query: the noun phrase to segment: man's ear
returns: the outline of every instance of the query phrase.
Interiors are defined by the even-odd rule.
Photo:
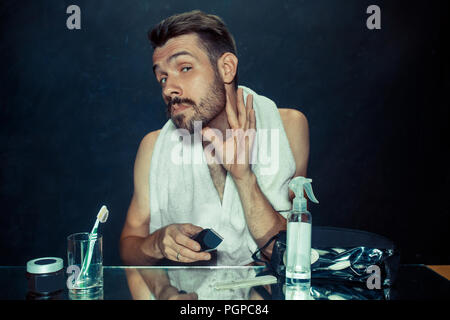
[[[237,70],[238,62],[238,58],[233,53],[227,52],[226,52],[217,60],[218,68],[219,72],[225,84],[231,84],[235,78]]]

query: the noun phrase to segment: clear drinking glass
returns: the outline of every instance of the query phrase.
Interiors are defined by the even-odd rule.
[[[67,249],[67,255],[68,263],[67,272],[69,275],[67,281],[67,286],[69,290],[69,297],[72,299],[101,299],[103,296],[103,272],[102,263],[103,259],[102,244],[102,236],[98,233],[96,240],[89,239],[89,232],[82,232],[69,235],[67,239],[68,246]]]

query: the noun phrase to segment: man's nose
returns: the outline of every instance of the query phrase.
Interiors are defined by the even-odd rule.
[[[172,77],[168,77],[167,79],[166,77],[166,83],[163,89],[163,91],[164,95],[170,98],[174,98],[176,96],[182,96],[183,92],[181,84],[177,80]]]

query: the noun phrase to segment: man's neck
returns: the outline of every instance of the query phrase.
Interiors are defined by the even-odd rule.
[[[221,131],[223,139],[227,138],[226,137],[226,130],[231,128],[229,124],[227,115],[226,111],[226,107],[224,107],[224,109],[213,119],[208,123],[208,127],[213,129],[217,129]],[[226,103],[231,103],[231,107],[232,107],[236,115],[238,114],[237,109],[237,91],[233,88],[229,87],[225,89],[228,91],[226,95],[227,99]]]

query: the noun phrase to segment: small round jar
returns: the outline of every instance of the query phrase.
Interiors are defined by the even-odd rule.
[[[27,299],[40,300],[60,299],[60,296],[64,288],[65,281],[63,266],[63,261],[61,258],[51,257],[44,257],[31,260],[27,262],[27,271],[26,276],[28,280],[28,288]]]

